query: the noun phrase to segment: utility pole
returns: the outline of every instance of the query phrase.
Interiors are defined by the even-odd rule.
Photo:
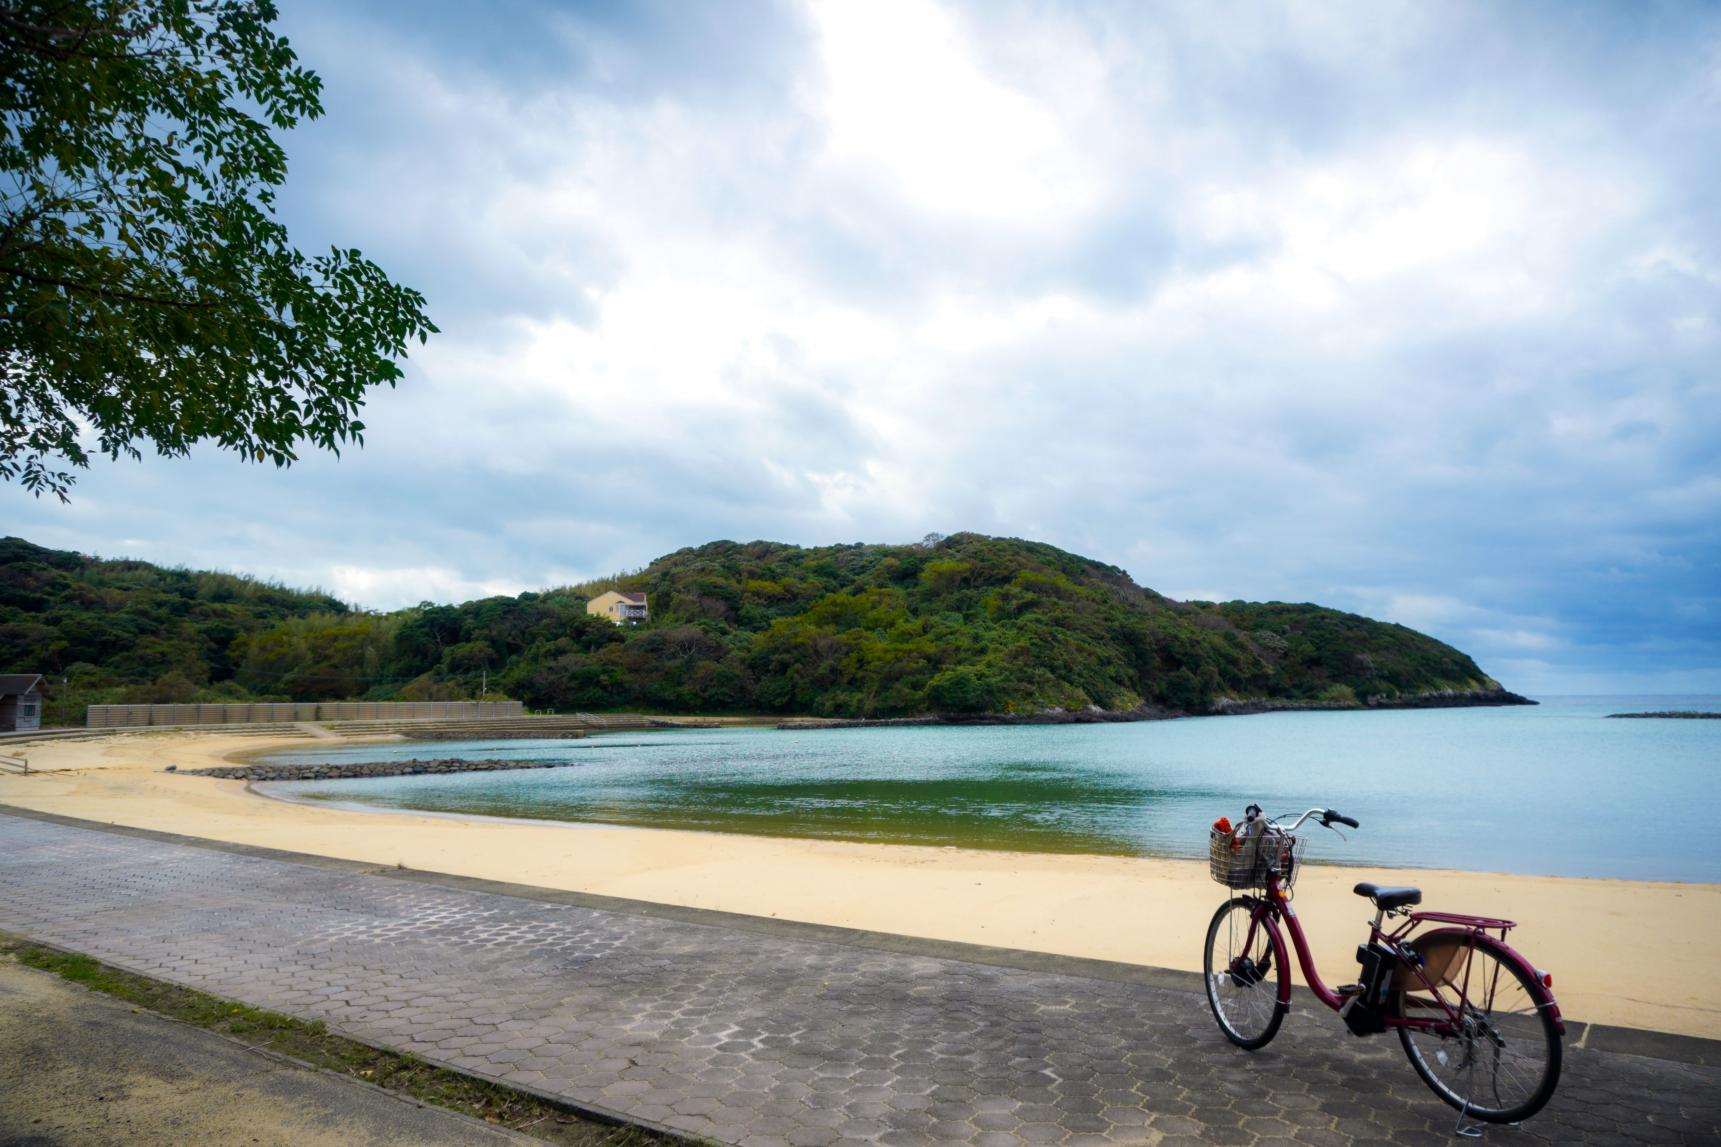
[[[482,670],[481,701],[487,697],[487,668]]]

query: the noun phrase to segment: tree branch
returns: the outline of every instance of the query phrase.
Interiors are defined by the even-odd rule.
[[[37,274],[12,267],[0,265],[0,272],[31,282],[43,285],[58,286],[77,292],[103,298],[185,309],[206,309],[217,305],[212,301],[192,301],[148,295],[129,291],[120,288],[95,286],[53,276]]]
[[[56,27],[26,22],[0,8],[0,44],[19,50],[31,52],[61,61],[76,58],[110,60],[152,58],[167,54],[162,50],[149,50],[137,52],[101,52],[86,50],[85,45],[94,35],[107,34],[121,39],[142,40],[155,31],[158,25],[152,23],[130,31],[121,27],[117,17],[110,21],[76,27]]]

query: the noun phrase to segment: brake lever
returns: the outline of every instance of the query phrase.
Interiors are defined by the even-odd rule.
[[[1348,842],[1348,837],[1331,823],[1324,820],[1320,822],[1322,826],[1340,836],[1342,840]]]

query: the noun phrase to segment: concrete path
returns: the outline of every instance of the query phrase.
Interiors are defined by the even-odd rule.
[[[244,1144],[262,1147],[530,1147],[541,1142],[451,1112],[406,1101],[383,1091],[256,1052],[228,1038],[144,1012],[21,965],[0,964],[0,1147],[145,1147],[168,1144]]]
[[[637,1119],[751,1147],[958,1143],[1005,1147],[1021,1144],[1429,1144],[1450,1142],[1453,1114],[1418,1082],[1394,1041],[1352,1039],[1330,1014],[1294,1013],[1275,1044],[1253,1056],[1223,1042],[1197,992],[803,938],[811,933],[714,925],[477,891],[456,880],[397,879],[334,862],[303,862],[0,815],[0,927],[147,974],[306,1018],[447,1065]],[[1489,1131],[1494,1143],[1713,1143],[1721,1141],[1721,1068],[1573,1048],[1555,1101],[1524,1128]]]

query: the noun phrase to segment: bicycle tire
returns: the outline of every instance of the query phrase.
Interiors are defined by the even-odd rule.
[[[1207,999],[1219,1028],[1229,1041],[1246,1050],[1257,1050],[1271,1041],[1280,1029],[1287,1007],[1289,973],[1283,936],[1269,914],[1261,918],[1252,939],[1248,930],[1258,901],[1248,897],[1236,897],[1221,905],[1210,922],[1204,949],[1203,969]]]
[[[1464,1000],[1466,1032],[1442,1034],[1400,1026],[1400,1041],[1416,1073],[1444,1102],[1480,1122],[1518,1123],[1542,1110],[1557,1087],[1563,1060],[1563,1038],[1552,1012],[1553,996],[1509,948],[1490,937],[1441,930],[1414,938],[1406,946],[1423,953],[1433,952],[1438,944],[1457,945],[1454,963],[1436,987],[1450,1005]],[[1420,984],[1397,994],[1401,1017],[1418,1009],[1415,1000],[1429,998],[1428,990]],[[1473,984],[1483,992],[1478,1000],[1471,1000]],[[1426,1002],[1419,1007],[1425,1012],[1433,1010]]]

